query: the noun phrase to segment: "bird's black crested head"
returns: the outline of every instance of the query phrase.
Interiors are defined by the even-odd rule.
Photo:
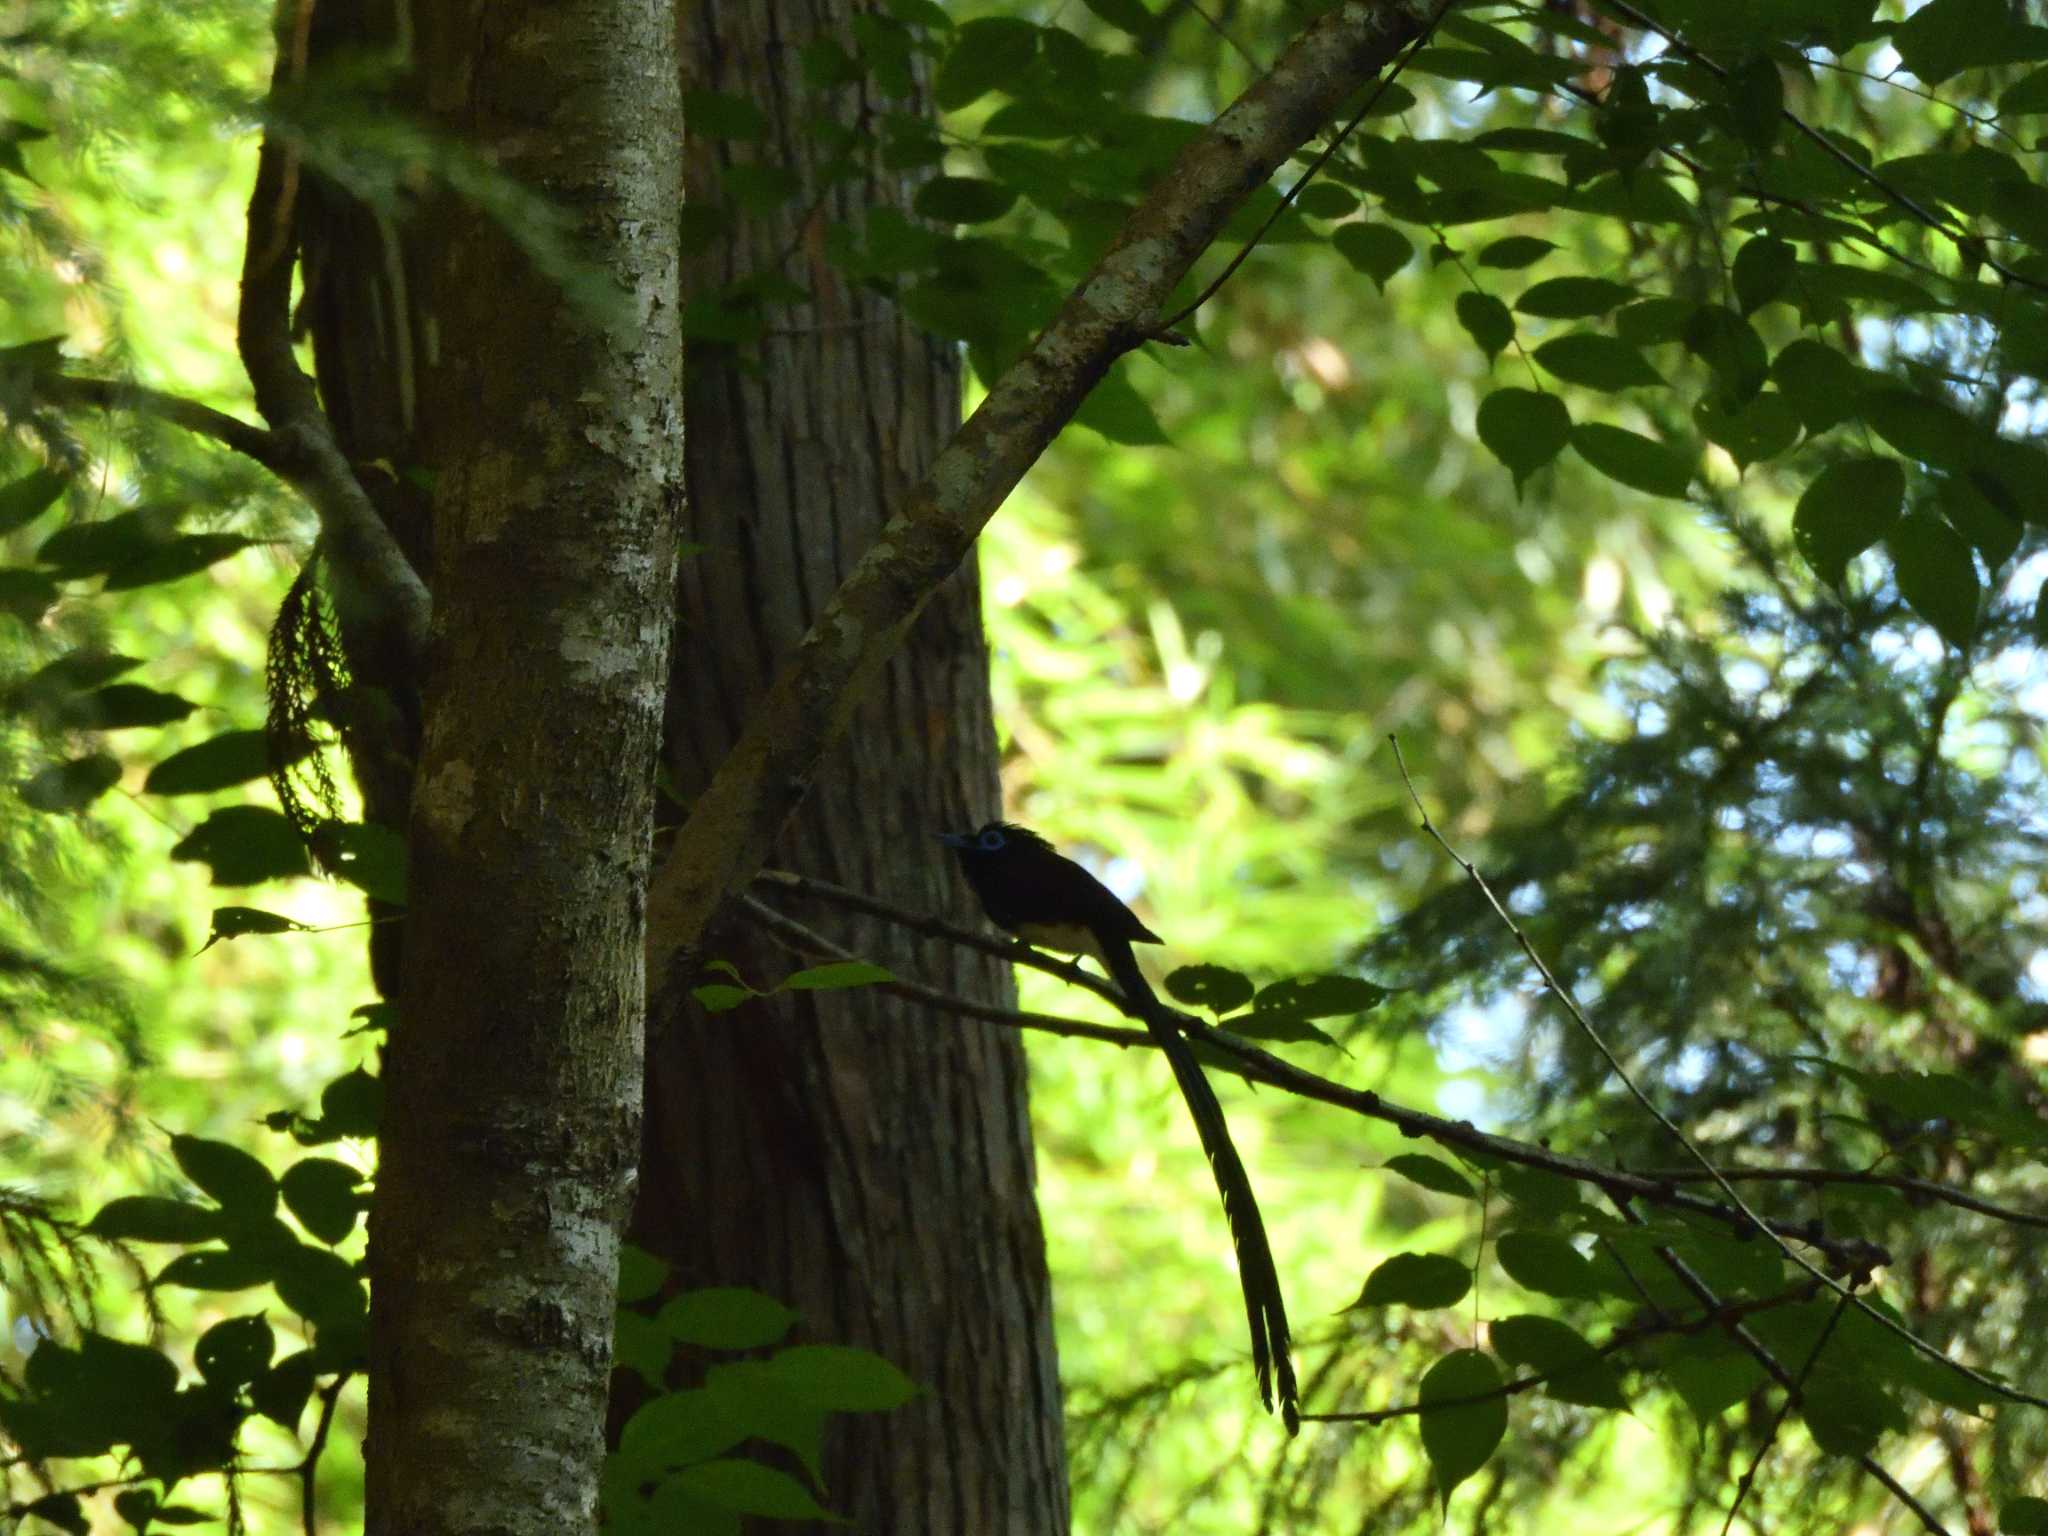
[[[1052,851],[1050,843],[1034,832],[1019,825],[992,819],[973,833],[940,833],[939,839],[957,852],[964,861],[989,859],[1024,851]]]

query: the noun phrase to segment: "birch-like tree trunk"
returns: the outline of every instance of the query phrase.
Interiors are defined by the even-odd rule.
[[[371,1532],[566,1532],[594,1527],[619,1244],[641,1132],[644,889],[673,597],[682,444],[677,293],[681,117],[672,8],[661,0],[505,0],[391,10],[344,3],[322,6],[313,66],[360,44],[403,48],[397,94],[454,149],[533,189],[565,212],[572,280],[522,231],[431,180],[414,209],[374,212],[316,187],[305,227],[308,285],[325,402],[352,460],[432,588],[432,642],[423,678],[375,676],[375,658],[354,656],[359,679],[420,696],[399,1018],[385,1060],[386,1105],[371,1243],[373,1282],[368,1519]]]

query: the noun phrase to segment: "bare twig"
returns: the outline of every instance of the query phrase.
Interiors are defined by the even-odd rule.
[[[319,517],[329,568],[340,588],[339,599],[359,611],[376,616],[408,664],[423,665],[431,603],[424,581],[412,568],[342,453],[312,380],[298,365],[291,336],[290,303],[296,248],[293,213],[299,181],[297,162],[275,131],[267,130],[259,150],[256,176],[249,206],[236,341],[262,416],[270,426],[277,470],[307,496]],[[274,98],[304,68],[300,44],[312,0],[281,0],[272,92]]]
[[[1653,1338],[1697,1334],[1735,1322],[1754,1314],[1811,1298],[1814,1288],[1807,1283],[1774,1296],[1731,1303],[1686,1319],[1663,1315],[1615,1330],[1608,1340],[1593,1349],[1592,1358],[1605,1359]],[[1302,1414],[1303,1422],[1350,1423],[1373,1426],[1403,1417],[1515,1396],[1584,1368],[1583,1360],[1510,1380],[1491,1390],[1435,1400],[1429,1403],[1414,1401],[1374,1410]]]
[[[304,1458],[297,1469],[301,1482],[301,1508],[304,1536],[316,1536],[317,1507],[316,1486],[318,1465],[326,1447],[336,1413],[339,1397],[349,1378],[345,1373],[320,1391],[321,1409],[313,1437]]]
[[[1175,1022],[1222,1066],[1248,1081],[1392,1125],[1404,1134],[1485,1159],[1494,1159],[1600,1188],[1612,1198],[1629,1198],[1725,1223],[1736,1231],[1748,1231],[1756,1218],[1641,1175],[1573,1158],[1389,1101],[1372,1091],[1351,1088],[1296,1066],[1189,1014],[1175,1013]],[[1094,992],[1130,1017],[1143,1017],[1113,985],[1068,961],[1013,941],[1001,941],[811,877],[778,871],[764,873],[757,884],[798,891],[1048,973]],[[1094,1039],[1124,1047],[1150,1047],[1149,1037],[1137,1031],[1112,1030],[1068,1018],[987,1008],[914,983],[897,983],[906,995],[997,1024]],[[1862,1272],[1891,1262],[1886,1249],[1862,1239],[1832,1237],[1816,1222],[1766,1224],[1774,1236],[1812,1246],[1847,1271]],[[784,937],[829,958],[849,958],[849,952],[781,914],[748,899],[746,909],[771,928],[762,911],[774,916]]]
[[[1885,198],[1929,229],[1953,242],[1968,261],[1981,262],[2009,283],[2039,291],[2048,291],[2048,283],[2014,270],[1990,256],[1985,240],[1955,227],[1847,152],[1789,108],[1780,108],[1780,116],[1802,136],[1851,175],[1880,191]],[[1597,0],[1598,4],[1622,16],[1638,27],[1662,38],[1675,53],[1725,80],[1727,70],[1668,27],[1624,0]]]
[[[1397,767],[1424,831],[1475,886],[1582,1035],[1590,1042],[1623,1087],[1715,1184],[1744,1222],[1767,1234],[1784,1257],[1883,1328],[1909,1343],[1913,1348],[1991,1395],[2048,1409],[2048,1399],[1998,1381],[1952,1359],[1937,1346],[1875,1308],[1795,1250],[1776,1227],[1757,1217],[1727,1177],[1639,1087],[1572,995],[1555,976],[1474,863],[1456,851],[1428,815],[1408,771],[1397,738],[1389,736]]]
[[[2048,1229],[2048,1214],[2027,1211],[1990,1201],[1955,1186],[1909,1176],[1847,1170],[1782,1166],[1750,1168],[1720,1166],[1717,1170],[1721,1178],[1733,1183],[1772,1182],[1824,1186],[1831,1185],[1891,1189],[1916,1199],[1947,1204],[2017,1226]],[[1695,1169],[1639,1169],[1646,1176],[1673,1183],[1716,1182],[1708,1173]]]
[[[1355,113],[1327,143],[1242,247],[1232,256],[1220,273],[1192,301],[1157,326],[1152,339],[1180,343],[1176,328],[1192,316],[1224,286],[1261,243],[1276,221],[1283,216],[1326,164],[1375,107],[1388,88],[1392,86],[1413,54],[1430,40],[1443,16],[1458,0],[1443,0],[1408,47],[1399,55]]]

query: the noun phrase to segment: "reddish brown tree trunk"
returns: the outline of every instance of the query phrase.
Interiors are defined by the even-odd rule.
[[[1068,1521],[1060,1404],[1020,1046],[1012,1033],[943,1016],[870,989],[784,997],[734,1013],[658,1022],[650,1046],[649,1116],[635,1239],[677,1264],[682,1283],[752,1284],[801,1310],[808,1338],[863,1344],[895,1362],[930,1392],[893,1414],[838,1419],[827,1450],[826,1502],[867,1532],[1056,1533]],[[771,335],[749,363],[725,348],[695,347],[687,371],[689,540],[703,548],[684,564],[667,755],[685,803],[718,763],[774,670],[957,422],[960,381],[955,353],[915,332],[890,300],[850,288],[819,254],[827,229],[906,202],[912,187],[893,177],[838,187],[819,204],[753,220],[685,274],[692,293],[784,264],[813,294],[812,303],[772,311]],[[777,862],[925,911],[965,913],[960,889],[931,835],[995,811],[998,789],[978,586],[970,566],[931,605],[784,838]],[[805,116],[884,110],[854,87],[823,97],[804,87],[798,50],[820,36],[851,43],[848,0],[701,0],[684,17],[686,84],[748,97],[771,119],[770,139],[738,148],[743,157],[792,168],[813,188],[818,156]],[[1013,1001],[1005,967],[814,905],[799,915],[862,955],[982,1002]],[[732,921],[706,947],[763,986],[804,962]],[[708,140],[690,147],[689,199],[715,204],[718,164],[735,146]]]

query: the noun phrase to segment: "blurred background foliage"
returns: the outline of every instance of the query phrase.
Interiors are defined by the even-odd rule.
[[[2039,1113],[2043,1013],[2038,624],[2039,528],[1984,570],[1998,596],[1971,652],[1954,653],[1902,605],[1881,561],[1864,560],[1841,600],[1785,552],[1800,479],[1709,452],[1705,499],[1652,501],[1566,459],[1518,489],[1474,429],[1492,369],[1454,313],[1470,269],[1424,255],[1379,287],[1326,243],[1266,245],[1190,326],[1198,343],[1123,364],[1164,440],[1150,447],[1069,430],[982,540],[1008,811],[1089,860],[1168,940],[1166,964],[1218,961],[1261,978],[1349,965],[1409,989],[1305,1064],[1394,1098],[1643,1167],[1679,1164],[1540,998],[1508,935],[1422,838],[1386,738],[1397,733],[1422,800],[1485,870],[1661,1103],[1726,1158],[1895,1168],[2039,1204],[2039,1166],[1954,1128],[1935,1133],[1854,1070],[1964,1073],[2006,1106]],[[0,485],[50,459],[77,468],[60,509],[0,536],[0,564],[19,565],[59,522],[175,500],[191,522],[270,541],[179,581],[0,619],[0,780],[17,784],[78,750],[79,733],[21,691],[41,665],[86,645],[139,659],[132,676],[201,706],[174,726],[104,736],[123,777],[84,817],[46,816],[0,794],[0,1176],[85,1215],[114,1194],[177,1189],[164,1131],[223,1138],[280,1166],[293,1149],[256,1125],[370,1056],[347,1015],[367,994],[360,928],[201,946],[218,894],[169,849],[216,805],[269,800],[261,784],[198,798],[139,795],[149,764],[210,735],[261,724],[263,636],[310,531],[288,500],[190,439],[116,416],[32,421],[7,444]],[[1033,1045],[1034,1102],[1082,1531],[1428,1530],[1439,1518],[1413,1423],[1310,1431],[1291,1448],[1247,1406],[1235,1280],[1201,1156],[1159,1063],[1059,1040]],[[261,4],[142,8],[81,2],[0,9],[0,119],[32,129],[0,154],[0,347],[52,336],[128,377],[247,413],[232,337],[239,236],[269,19]],[[1473,1313],[1349,1308],[1374,1265],[1403,1250],[1478,1256],[1474,1205],[1374,1170],[1407,1147],[1392,1130],[1230,1083],[1222,1090],[1266,1208],[1320,1402],[1367,1408],[1408,1401],[1427,1362],[1474,1339]],[[1454,1519],[1497,1529],[1704,1529],[1769,1425],[1766,1397],[1706,1416],[1659,1395],[1602,1416],[1533,1395],[1517,1399],[1507,1449],[1461,1497]],[[1115,57],[1130,108],[1205,120],[1273,54],[1303,7],[1246,0],[1158,4],[1149,30],[1112,26],[1128,7],[992,0],[947,11],[1055,23]],[[1915,1232],[1914,1325],[2038,1380],[2040,1254],[2025,1232],[1870,1198],[1858,1219],[1880,1239]],[[1949,1415],[1897,1442],[1896,1469],[1942,1507],[2020,1490],[2048,1449],[2023,1417],[1982,1428]],[[1879,1507],[1872,1488],[1797,1435],[1782,1436],[1746,1515],[1759,1529],[1844,1530]],[[1629,263],[1682,293],[1714,291],[1717,253],[1685,235],[1636,244],[1618,222],[1553,211],[1484,228],[1541,234],[1587,271]],[[1914,92],[1823,73],[1804,102],[1900,152],[1952,143],[1958,116]],[[1554,111],[1526,95],[1414,78],[1416,132],[1546,125]],[[1849,338],[1873,367],[1982,343],[1941,324],[1861,320]],[[308,924],[355,922],[354,893],[302,880],[259,899]],[[360,1494],[342,1457],[322,1485],[330,1515],[352,1521]],[[1026,974],[1025,1007],[1085,1012],[1083,995]],[[1024,207],[1005,234],[1080,250]],[[955,114],[956,172],[994,101]],[[1478,1316],[1528,1305],[1484,1281]],[[249,1483],[252,1518],[291,1490]],[[18,1325],[0,1352],[13,1370],[34,1333]],[[191,1304],[174,1330],[227,1315]]]

